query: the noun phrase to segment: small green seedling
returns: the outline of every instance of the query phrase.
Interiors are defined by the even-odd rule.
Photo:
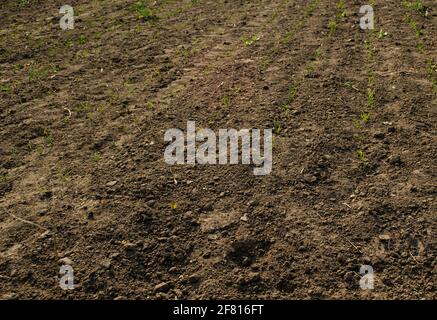
[[[146,1],[138,1],[135,6],[135,9],[138,15],[138,18],[144,21],[154,21],[158,20],[158,16],[154,14],[154,12],[149,8],[147,6],[145,2]]]
[[[229,96],[226,95],[221,98],[221,102],[224,107],[229,107],[231,104],[231,100]]]
[[[361,122],[363,125],[366,124],[370,116],[371,115],[367,112],[362,112],[360,116],[361,120]]]
[[[45,141],[47,146],[52,147],[54,143],[54,139],[52,135],[48,130],[49,129],[44,129],[44,132],[43,133]]]
[[[287,117],[289,116],[289,110],[290,106],[288,104],[284,104],[283,106],[282,104],[282,109],[286,118]]]
[[[149,110],[154,110],[155,107],[153,102],[149,100],[146,104],[146,108]]]
[[[12,91],[12,87],[9,85],[5,84],[1,84],[0,86],[0,90],[1,92],[10,93]]]
[[[361,149],[357,151],[357,155],[361,162],[363,163],[367,163],[368,161],[367,157],[365,153],[362,149]]]
[[[60,172],[60,178],[63,182],[67,182],[71,180],[72,172],[72,170],[70,169],[64,169],[64,170]]]
[[[297,94],[298,88],[295,84],[291,84],[289,87],[288,92],[288,104],[290,104],[295,98]]]
[[[360,129],[362,126],[358,117],[355,117],[354,120],[354,126],[358,129]]]
[[[36,0],[18,0],[17,3],[18,7],[24,7],[29,6],[36,3]]]
[[[369,88],[367,94],[367,105],[370,109],[371,108],[374,106],[375,100],[375,94],[374,90]]]
[[[409,2],[411,1],[404,0],[402,3],[405,8],[413,10],[418,12],[422,14],[426,14],[426,8],[423,4],[421,0],[416,0],[413,2]]]
[[[79,44],[85,44],[87,41],[87,39],[85,35],[80,35],[78,41]]]
[[[279,134],[282,130],[282,128],[280,122],[281,121],[275,120],[274,119],[273,126],[273,131],[275,134]]]
[[[316,59],[318,59],[322,56],[324,52],[322,48],[323,47],[319,47],[319,48],[315,50],[315,55]]]
[[[335,20],[331,20],[328,25],[329,31],[329,35],[333,35],[336,32],[337,28],[337,22]]]
[[[31,82],[36,80],[40,80],[47,77],[50,73],[56,73],[60,71],[60,67],[52,65],[40,68],[37,68],[32,65],[29,69],[28,74],[28,78]]]
[[[345,2],[344,0],[340,0],[337,5],[338,12],[337,14],[337,18],[346,17],[347,15],[346,9]]]
[[[344,82],[346,83],[344,84],[346,88],[356,90],[354,91],[359,91],[359,89],[350,81],[346,81],[348,82]]]
[[[259,40],[260,40],[260,36],[256,35],[254,35],[248,38],[243,39],[243,41],[245,45],[245,46],[249,46],[251,45],[255,42]]]
[[[381,28],[378,33],[378,38],[380,39],[387,36],[388,34],[389,33],[385,31]]]
[[[99,162],[102,158],[101,154],[99,152],[95,152],[92,157],[92,160],[95,162]]]

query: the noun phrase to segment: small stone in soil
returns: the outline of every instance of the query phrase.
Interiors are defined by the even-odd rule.
[[[154,287],[154,292],[167,292],[170,288],[170,284],[167,282],[163,282],[159,284]]]
[[[394,155],[389,158],[389,163],[392,165],[400,165],[401,163],[401,157],[398,155]]]
[[[391,239],[390,235],[380,235],[379,238],[381,241],[389,241]]]
[[[71,258],[65,257],[60,259],[57,261],[61,264],[67,265],[71,265],[72,264],[72,260],[70,259]]]

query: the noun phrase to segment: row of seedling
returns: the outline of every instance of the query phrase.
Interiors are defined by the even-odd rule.
[[[242,38],[243,43],[245,46],[249,46],[261,39],[261,35],[269,26],[275,22],[290,0],[282,0],[280,4],[273,11],[270,17],[267,19],[262,24],[258,33]]]
[[[427,49],[423,40],[423,38],[425,35],[425,31],[420,27],[418,22],[413,18],[413,13],[416,13],[425,17],[428,16],[428,11],[423,4],[421,0],[417,0],[413,1],[403,0],[402,3],[403,8],[407,11],[404,16],[405,20],[409,25],[414,32],[416,36],[417,42],[417,47],[418,51],[422,54],[427,55]],[[430,81],[432,85],[432,90],[434,94],[437,94],[437,63],[433,60],[434,59],[430,57],[426,59],[427,71]]]
[[[364,47],[366,56],[365,61],[366,74],[367,78],[366,97],[366,101],[359,113],[359,115],[354,117],[353,124],[355,128],[360,130],[362,133],[355,136],[354,137],[358,144],[357,156],[360,161],[361,168],[365,169],[368,165],[368,158],[365,151],[365,146],[367,141],[365,129],[370,119],[372,109],[374,109],[375,103],[375,73],[373,67],[375,59],[375,51],[376,53],[375,42],[376,38],[382,38],[385,34],[381,28],[378,33],[376,30],[370,29],[364,41]],[[350,83],[346,83],[346,86],[358,91],[360,91]],[[375,6],[375,0],[370,1],[370,5]]]
[[[337,11],[335,17],[329,21],[328,27],[329,29],[329,36],[331,36],[336,32],[338,25],[338,24],[341,20],[343,18],[347,17],[348,13],[347,14],[345,2],[344,0],[339,0],[339,2],[337,4]]]
[[[156,22],[161,19],[166,20],[171,17],[178,15],[184,12],[189,10],[193,5],[197,4],[200,0],[192,0],[186,4],[182,5],[178,4],[176,9],[169,12],[160,16],[156,12],[154,6],[156,2],[149,0],[140,0],[132,5],[131,9],[136,12],[138,19],[143,21],[152,23]],[[160,5],[168,5],[173,3],[177,0],[168,0]]]
[[[310,59],[305,65],[304,72],[297,75],[289,86],[288,89],[286,101],[281,105],[282,113],[286,118],[289,116],[290,108],[297,96],[300,88],[304,84],[307,74],[314,71],[316,67],[316,63],[322,59],[324,55],[324,44],[328,38],[332,36],[332,32],[328,32],[325,36],[321,41],[320,45],[313,53],[314,59]],[[345,7],[344,0],[340,0],[337,5],[335,17],[332,21],[339,22],[341,17],[345,17],[347,15]],[[308,17],[317,7],[319,1],[313,1],[306,10],[304,15]],[[275,120],[275,124],[274,129],[277,128],[275,131],[280,131],[281,128],[279,120]],[[285,39],[288,41],[288,38]]]
[[[299,20],[299,21],[294,23],[291,30],[286,32],[285,34],[280,34],[277,38],[275,44],[269,51],[268,55],[260,60],[258,65],[261,70],[266,70],[270,64],[274,61],[274,55],[278,54],[280,47],[281,43],[286,46],[290,44],[291,40],[302,30],[307,21],[309,17],[318,7],[320,3],[320,0],[312,0],[304,9],[299,15],[304,18]]]
[[[287,46],[290,42],[294,37],[303,27],[312,13],[317,9],[320,3],[320,0],[312,0],[309,4],[304,10],[301,15],[303,17],[299,21],[294,24],[292,30],[286,32],[284,36],[279,40]]]
[[[320,4],[320,0],[312,0],[304,9],[301,14],[303,18],[293,25],[292,29],[279,37],[274,48],[271,49],[269,56],[272,56],[278,52],[280,44],[289,45],[292,39],[302,30],[311,14],[313,14]],[[298,90],[304,77],[299,79],[292,82],[288,87],[286,101],[283,103],[281,105],[282,112],[285,117],[288,118],[291,105],[295,99],[298,93]],[[279,135],[282,130],[282,125],[280,119],[273,119],[273,132]],[[265,62],[265,68],[272,60],[271,58],[270,61]]]
[[[375,40],[377,33],[371,29],[368,34],[364,43],[364,46],[366,54],[366,70],[367,80],[366,97],[366,101],[359,115],[354,118],[354,126],[363,132],[354,138],[357,140],[358,146],[357,157],[359,158],[361,167],[365,169],[368,165],[368,158],[365,151],[366,140],[365,129],[370,119],[371,112],[374,108],[375,104],[375,73],[373,69],[373,64],[375,60]]]

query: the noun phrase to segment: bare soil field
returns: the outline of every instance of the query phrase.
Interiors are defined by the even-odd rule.
[[[375,30],[360,29],[362,1],[312,0],[159,0],[155,1],[93,0],[2,0],[0,12],[0,299],[436,299],[436,235],[437,4],[434,0],[413,1],[374,0]],[[186,130],[187,121],[195,121],[198,128],[210,128],[215,132],[223,128],[273,128],[273,166],[270,175],[254,176],[253,165],[168,165],[164,160],[164,133],[171,128]],[[61,265],[71,265],[74,271],[75,290],[64,290],[59,286]],[[67,4],[75,10],[74,30],[62,30],[60,7]],[[374,290],[360,289],[361,265],[373,266]]]

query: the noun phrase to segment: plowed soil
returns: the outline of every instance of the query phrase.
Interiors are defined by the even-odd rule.
[[[361,1],[347,1],[343,9],[337,0],[169,0],[143,1],[153,14],[149,19],[139,17],[137,1],[119,0],[70,0],[76,15],[74,30],[61,30],[59,9],[66,1],[3,0],[0,13],[0,298],[64,299],[436,299],[436,119],[437,3],[432,0],[422,1],[423,7],[404,5],[398,0],[375,1],[375,31],[359,29]],[[185,129],[188,120],[195,121],[198,128],[224,129],[274,128],[273,167],[271,175],[255,176],[251,165],[168,165],[164,160],[164,132],[171,128]],[[61,290],[59,268],[66,263],[74,267],[75,290]],[[373,266],[375,277],[374,290],[362,290],[359,286],[361,265]],[[374,87],[374,97],[366,124],[355,122],[369,106],[369,92]]]

